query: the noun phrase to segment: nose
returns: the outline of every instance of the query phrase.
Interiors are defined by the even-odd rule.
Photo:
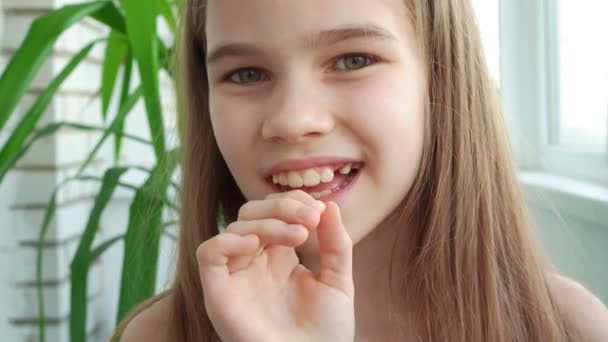
[[[308,81],[303,76],[279,86],[271,98],[268,110],[262,129],[263,139],[270,141],[284,141],[291,144],[300,143],[308,139],[328,134],[334,129],[335,123],[333,116],[328,109],[326,97],[323,93],[320,86]]]

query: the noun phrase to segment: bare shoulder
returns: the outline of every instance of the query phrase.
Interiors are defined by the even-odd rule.
[[[167,322],[167,319],[169,311],[169,296],[165,296],[138,314],[129,322],[122,335],[120,341],[123,342],[137,342],[141,341],[152,342],[164,342],[169,341]]]
[[[577,330],[583,340],[588,342],[603,341],[608,341],[608,308],[595,296],[587,289],[579,283],[562,275],[551,273],[549,278],[549,285],[557,304],[570,324]]]

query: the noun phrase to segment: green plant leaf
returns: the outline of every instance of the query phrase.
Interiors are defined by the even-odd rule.
[[[118,167],[106,170],[101,188],[97,196],[75,255],[71,264],[71,282],[70,341],[75,342],[86,342],[87,303],[88,275],[92,259],[91,247],[97,232],[101,216],[103,212],[110,200],[119,182],[120,177],[127,171],[127,168]]]
[[[40,342],[45,342],[45,320],[44,297],[42,281],[43,268],[43,264],[44,242],[56,210],[56,194],[62,187],[73,181],[96,181],[104,184],[109,171],[114,170],[126,170],[137,169],[151,174],[155,170],[149,170],[140,166],[125,166],[127,167],[116,168],[107,170],[103,178],[91,176],[77,176],[69,177],[56,186],[52,193],[47,206],[41,227],[38,240],[36,266],[37,297],[38,301],[39,319],[38,321],[39,337]],[[94,248],[91,252],[89,260],[94,260],[108,248],[116,242],[115,239],[125,238],[123,235],[107,241]],[[140,188],[117,181],[116,186],[134,191],[134,192]],[[163,199],[163,204],[170,207],[170,203]],[[162,198],[159,194],[155,194],[157,198]]]
[[[56,197],[58,191],[64,186],[73,181],[81,181],[91,180],[100,181],[97,177],[79,176],[77,177],[69,177],[56,186],[53,191],[47,206],[41,227],[38,240],[38,245],[36,249],[37,256],[36,261],[36,274],[37,290],[38,310],[39,314],[38,318],[39,340],[43,342],[45,341],[45,320],[44,295],[42,282],[43,268],[43,254],[44,250],[43,245],[51,222],[54,216],[56,209]],[[134,187],[123,183],[118,183],[119,186],[133,190],[138,190]],[[100,253],[102,248],[108,248],[101,245],[94,250],[91,254]],[[101,181],[103,184],[103,179]]]
[[[125,18],[119,10],[114,4],[111,0],[106,0],[105,6],[101,8],[97,11],[92,14],[91,13],[91,17],[100,22],[106,25],[113,30],[126,35],[126,29]]]
[[[77,174],[81,174],[91,162],[95,156],[99,149],[110,134],[115,132],[118,125],[121,125],[125,118],[131,111],[141,96],[142,94],[141,86],[138,86],[134,92],[130,95],[124,105],[120,109],[118,113],[109,127],[104,133],[97,143],[93,149],[82,164],[77,173]]]
[[[37,249],[36,268],[37,295],[38,301],[38,320],[39,338],[40,342],[44,342],[46,337],[45,332],[45,312],[43,290],[42,280],[43,268],[43,244],[51,222],[56,210],[56,195],[57,189],[52,194],[44,216],[42,226],[40,230]]]
[[[94,261],[102,255],[108,248],[112,247],[115,243],[124,239],[125,235],[120,235],[113,238],[107,240],[102,243],[98,246],[93,249],[90,254],[90,261]]]
[[[156,16],[158,5],[158,0],[150,0],[146,1],[136,0],[123,0],[122,5],[125,10],[127,31],[131,49],[139,68],[139,72],[143,88],[143,93],[151,136],[157,161],[160,165],[166,163],[163,159],[165,155],[165,142],[160,95],[159,82],[159,48],[162,44],[160,43],[156,33]]]
[[[130,50],[127,50],[127,54],[125,59],[124,68],[124,74],[122,84],[120,99],[120,109],[124,106],[128,99],[129,95],[129,91],[131,83],[132,73],[132,68],[134,60]],[[121,122],[117,122],[115,130],[114,149],[114,162],[117,163],[120,158],[121,143],[122,139],[122,134],[124,127],[124,118]]]
[[[53,79],[49,85],[40,95],[13,131],[11,135],[0,151],[0,166],[8,165],[15,154],[22,149],[22,145],[30,134],[48,106],[58,89],[65,80],[88,54],[96,43],[101,40],[96,40],[87,45],[76,55],[72,59],[57,76]]]
[[[171,6],[168,1],[169,0],[159,0],[159,10],[161,14],[164,18],[169,28],[175,37],[177,30],[177,25],[174,13]]]
[[[96,1],[85,3],[65,6],[35,20],[32,24],[24,40],[8,64],[0,78],[0,102],[2,109],[0,113],[0,128],[1,130],[32,82],[35,76],[52,50],[52,46],[62,32],[81,19],[98,11],[111,2],[107,1]]]
[[[162,164],[157,164],[152,173],[141,188],[137,191],[130,207],[129,222],[125,239],[122,274],[117,322],[121,321],[130,310],[146,299],[154,295],[156,280],[157,263],[159,252],[160,238],[164,230],[162,218],[163,201],[160,199],[165,197],[169,176],[175,168],[179,158],[178,149],[170,151],[164,159],[168,162],[166,169]]]
[[[79,130],[105,132],[109,129],[105,127],[94,126],[77,123],[65,122],[56,122],[47,125],[30,138],[28,142],[21,146],[20,150],[10,155],[10,158],[0,164],[0,183],[1,183],[5,175],[32,146],[35,142],[44,137],[52,134],[61,128],[68,127]],[[124,138],[144,144],[151,145],[151,142],[140,137],[129,134],[120,133]]]
[[[106,46],[104,62],[103,61],[101,84],[100,88],[102,107],[102,116],[105,122],[115,86],[116,79],[122,62],[125,57],[128,43],[123,35],[116,31],[112,30],[109,35]]]

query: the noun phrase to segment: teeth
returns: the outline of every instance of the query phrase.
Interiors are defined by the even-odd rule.
[[[317,192],[311,192],[310,195],[314,198],[318,200],[319,198],[320,200],[321,194],[322,193]]]
[[[321,177],[320,176],[322,184],[323,183],[328,183],[334,180],[334,173],[331,169],[327,168],[325,168],[322,170]]]
[[[310,194],[313,198],[317,199],[321,199],[319,198],[332,194],[332,191],[328,190],[325,190],[321,192],[311,192]]]
[[[303,178],[303,182],[305,186],[310,187],[318,185],[320,182],[320,175],[316,171],[309,169],[304,172]]]
[[[271,177],[274,184],[279,184],[283,186],[288,186],[294,188],[299,188],[303,186],[310,187],[318,185],[321,183],[331,183],[334,179],[335,173],[331,168],[327,167],[321,168],[313,168],[306,170],[302,173],[302,171],[298,172],[296,171],[282,172]],[[351,172],[353,165],[351,163],[339,169],[340,174],[345,175]]]
[[[287,175],[288,174],[282,173],[279,176],[279,183],[284,186],[287,186],[289,183]]]
[[[304,181],[300,175],[295,172],[291,171],[288,174],[288,185],[293,188],[297,188],[302,187],[303,184],[304,186]]]
[[[349,164],[343,167],[339,170],[339,173],[345,175],[351,172],[352,166],[352,164]]]
[[[321,197],[329,195],[333,192],[329,190],[325,190],[321,192],[320,195]]]

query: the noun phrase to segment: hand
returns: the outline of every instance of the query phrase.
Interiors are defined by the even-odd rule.
[[[267,341],[271,342],[298,341],[312,341],[353,342],[355,333],[354,308],[354,287],[352,275],[352,241],[343,226],[338,206],[331,202],[326,205],[302,191],[292,191],[287,193],[273,194],[262,200],[248,202],[240,208],[238,220],[228,226],[225,233],[217,235],[201,244],[197,251],[200,275],[204,293],[206,310],[216,330],[224,342]],[[315,274],[300,264],[294,248],[304,243],[310,234],[316,233],[318,238],[320,268],[319,273]]]

